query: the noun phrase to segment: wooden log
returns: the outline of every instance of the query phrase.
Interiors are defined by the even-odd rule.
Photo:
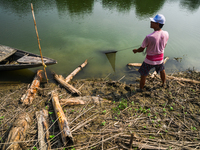
[[[187,82],[195,84],[200,84],[200,81],[190,79],[184,78],[179,77],[181,78],[178,77],[170,76],[167,75],[166,77],[169,79],[173,79],[174,80],[183,82]]]
[[[71,85],[66,82],[65,82],[64,78],[60,75],[54,74],[54,77],[57,81],[59,83],[68,90],[72,93],[75,94],[81,95],[81,92],[75,88]]]
[[[69,99],[62,99],[58,102],[60,102],[60,105],[70,106],[77,105],[84,105],[85,103],[83,100],[71,98]]]
[[[49,138],[48,123],[47,124],[48,116],[48,111],[43,109],[41,111],[37,111],[36,114],[37,121],[38,123],[38,135],[39,149],[42,150],[50,150],[51,148],[50,143],[48,139]]]
[[[139,67],[143,64],[141,63],[128,63],[127,65],[130,66]]]
[[[23,104],[24,105],[28,105],[32,104],[32,102],[37,92],[37,89],[40,85],[40,83],[42,79],[42,72],[43,72],[42,70],[38,70],[36,76],[35,76],[33,81],[32,82],[31,86],[30,87],[26,92],[27,93],[23,95],[21,99],[21,101]]]
[[[63,140],[64,145],[69,144],[70,144],[70,145],[74,143],[74,140],[71,133],[69,126],[69,124],[65,115],[63,111],[61,106],[60,105],[58,95],[56,92],[52,91],[52,101],[55,113],[57,118],[58,118],[58,122],[59,128],[61,132],[62,142]]]
[[[141,63],[128,63],[127,65],[130,66],[139,67],[143,64]],[[166,57],[164,60],[164,65],[166,63],[169,58],[170,57]],[[157,74],[155,70],[151,76],[152,77],[156,74]]]
[[[67,106],[76,105],[81,105],[85,104],[85,103],[90,101],[95,104],[99,105],[101,103],[110,103],[112,102],[105,99],[103,99],[97,96],[82,96],[84,97],[78,96],[80,97],[76,97],[65,99],[61,99],[60,102],[61,105],[66,105],[64,106],[69,105]]]
[[[77,68],[69,75],[65,78],[65,82],[69,82],[81,69],[87,65],[87,60],[84,60],[86,61]]]
[[[167,79],[171,79],[176,81],[180,81],[178,82],[181,86],[185,86],[179,82],[186,82],[194,84],[200,84],[200,81],[195,80],[191,79],[184,78],[180,77],[176,77],[167,75],[166,76]],[[155,76],[159,78],[160,78],[160,76],[156,74],[157,75],[153,75]]]
[[[27,129],[31,120],[28,114],[27,113],[24,113],[20,114],[18,118],[17,118],[13,124],[8,136],[8,138],[6,142],[6,143],[10,143],[3,146],[3,150],[17,150],[22,149],[19,143],[18,142],[25,140],[26,132]]]

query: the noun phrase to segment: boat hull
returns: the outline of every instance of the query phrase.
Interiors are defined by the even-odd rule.
[[[13,48],[14,49],[17,51],[11,56],[9,57],[12,57],[12,60],[16,61],[25,56],[27,56],[33,58],[37,58],[37,61],[31,62],[31,61],[29,62],[13,64],[4,64],[2,61],[0,64],[0,71],[6,71],[15,70],[31,68],[42,66],[42,64],[41,57],[39,55],[17,49]],[[44,62],[46,66],[48,65],[52,65],[57,63],[57,61],[53,59],[47,57],[43,57],[44,61],[45,60]],[[0,46],[4,46],[2,45],[0,45]],[[5,47],[7,47],[6,45]]]

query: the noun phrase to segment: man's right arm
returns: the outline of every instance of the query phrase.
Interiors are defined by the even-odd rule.
[[[133,51],[134,53],[143,52],[145,48],[139,47],[141,48],[135,49]]]

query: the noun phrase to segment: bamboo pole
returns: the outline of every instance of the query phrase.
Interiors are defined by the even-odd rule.
[[[195,84],[200,84],[200,81],[195,80],[191,79],[184,78],[180,77],[168,76],[167,74],[166,78],[169,79],[175,80],[178,81],[187,82]]]
[[[81,92],[68,83],[66,82],[65,81],[63,77],[63,76],[55,74],[54,75],[55,80],[63,86],[73,94],[75,94],[75,93],[79,95],[81,95]]]
[[[60,102],[60,105],[69,106],[79,105],[83,105],[86,103],[82,100],[78,99],[73,98],[75,99],[69,98],[71,99],[62,99],[58,102]]]
[[[39,49],[42,62],[43,68],[44,68],[45,76],[47,80],[47,84],[48,83],[48,79],[46,71],[45,67],[46,69],[46,67],[45,63],[44,63],[41,49],[39,36],[36,23],[34,12],[32,3],[31,2],[31,6],[33,18],[35,27],[35,29],[37,37]]]
[[[143,64],[141,63],[128,63],[127,65],[130,66],[139,67]]]
[[[56,116],[57,117],[59,121],[58,122],[59,128],[61,132],[61,135],[64,146],[65,145],[69,143],[69,144],[73,144],[74,142],[74,140],[69,127],[69,124],[65,115],[63,111],[61,106],[60,105],[58,95],[56,92],[52,91],[51,96],[52,94],[52,101],[54,109]]]
[[[63,105],[67,106],[78,105],[84,105],[85,103],[90,101],[95,104],[98,105],[102,103],[110,103],[112,102],[106,99],[101,98],[97,96],[77,96],[79,97],[74,97],[66,99],[63,99],[59,100],[60,104]]]
[[[87,60],[85,60],[85,62],[78,67],[69,75],[65,78],[65,82],[69,82],[81,69],[87,65]]]
[[[139,67],[143,64],[141,63],[128,63],[127,65],[130,66]],[[165,65],[166,61],[170,58],[168,57],[167,56],[164,60],[164,63]]]

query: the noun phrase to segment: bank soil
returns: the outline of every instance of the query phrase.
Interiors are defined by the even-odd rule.
[[[58,121],[52,103],[51,91],[56,91],[59,96],[59,100],[79,97],[76,95],[72,95],[64,88],[57,83],[41,83],[36,96],[30,106],[26,107],[21,104],[20,100],[22,96],[28,88],[28,84],[1,84],[0,91],[0,131],[1,149],[5,146],[11,146],[8,140],[8,136],[11,129],[15,126],[14,122],[19,118],[20,114],[27,113],[30,117],[26,132],[20,132],[23,140],[18,141],[21,149],[39,149],[38,138],[38,127],[36,115],[36,111],[43,109],[48,110],[48,127],[49,133],[48,138],[52,149],[105,149],[150,149],[200,149],[200,140],[199,131],[200,115],[199,84],[183,81],[178,81],[174,79],[168,79],[164,88],[160,86],[162,81],[157,77],[152,78],[148,77],[145,88],[143,92],[138,92],[139,83],[133,84],[127,84],[107,79],[90,79],[74,80],[69,83],[81,92],[85,105],[64,106],[65,104],[61,105],[69,124],[69,126],[75,143],[64,145],[61,138],[61,132],[58,125]],[[200,77],[200,73],[193,70],[173,74],[173,76],[191,79],[199,81]]]

